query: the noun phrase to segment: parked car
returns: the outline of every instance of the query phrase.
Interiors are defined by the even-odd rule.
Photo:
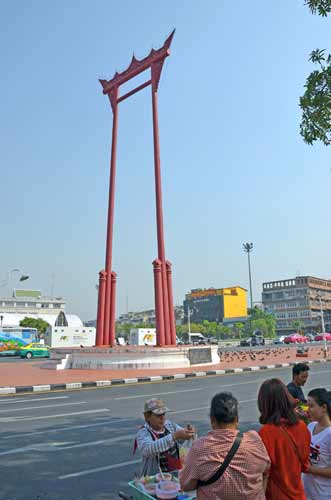
[[[261,335],[252,335],[252,337],[249,337],[240,341],[240,346],[254,346],[265,345],[265,340],[263,336]]]
[[[324,339],[324,338],[323,334],[319,334],[315,336],[315,341],[323,341]],[[325,337],[327,341],[331,341],[331,334],[326,332],[325,335]]]
[[[205,338],[209,344],[216,345],[218,345],[218,339],[216,337],[212,336],[208,337],[205,337]]]
[[[26,346],[21,348],[18,352],[21,358],[25,358],[30,359],[34,357],[50,357],[50,349],[47,345],[38,343],[31,343]]]
[[[241,347],[246,346],[251,346],[251,342],[252,338],[250,337],[240,340],[240,345]]]
[[[306,333],[305,336],[307,337],[310,342],[314,342],[316,340],[315,336],[316,337],[314,334],[310,333]]]
[[[309,339],[305,336],[298,334],[293,334],[286,337],[285,336],[284,342],[285,344],[296,343],[304,343],[309,341]]]
[[[274,339],[273,343],[276,344],[283,344],[284,342],[285,336],[283,335],[281,336],[280,336]]]

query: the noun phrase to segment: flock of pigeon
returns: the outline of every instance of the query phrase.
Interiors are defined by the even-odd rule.
[[[277,359],[280,361],[287,362],[291,357],[293,360],[293,348],[287,347],[280,347],[278,348],[268,348],[261,350],[253,350],[231,351],[224,351],[219,353],[220,363],[223,363],[231,365],[235,365],[245,363],[251,361],[257,362],[261,362],[276,361]],[[295,352],[296,356],[300,357],[302,356],[309,357],[309,348],[303,353]],[[317,356],[318,359],[323,353],[323,348],[313,353]]]

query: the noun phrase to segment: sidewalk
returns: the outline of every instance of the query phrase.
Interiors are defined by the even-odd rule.
[[[219,375],[231,373],[240,373],[244,371],[253,371],[285,367],[297,362],[325,362],[322,346],[309,347],[309,357],[296,357],[296,347],[266,348],[262,350],[228,351],[221,354],[219,363],[215,365],[200,365],[187,368],[167,369],[121,370],[49,370],[41,368],[42,362],[36,362],[0,363],[0,395],[30,392],[37,392],[55,390],[69,390],[87,387],[98,387],[114,385],[186,378],[201,376]],[[327,361],[331,362],[331,351],[329,351]]]

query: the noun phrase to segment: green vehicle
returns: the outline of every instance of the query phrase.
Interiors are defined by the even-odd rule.
[[[20,349],[18,353],[19,354],[21,358],[25,358],[30,359],[34,357],[45,357],[49,358],[50,356],[50,348],[44,344],[36,343],[31,343],[26,346],[21,348]]]

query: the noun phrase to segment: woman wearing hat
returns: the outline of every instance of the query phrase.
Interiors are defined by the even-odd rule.
[[[178,443],[187,440],[193,439],[195,432],[194,428],[189,426],[185,429],[176,424],[171,421],[166,419],[166,412],[170,410],[165,406],[164,400],[159,399],[150,399],[145,402],[144,409],[145,424],[138,431],[135,442],[135,446],[140,452],[142,456],[142,466],[141,475],[153,475],[161,471],[166,472],[177,470],[181,467],[179,456],[179,448]]]

